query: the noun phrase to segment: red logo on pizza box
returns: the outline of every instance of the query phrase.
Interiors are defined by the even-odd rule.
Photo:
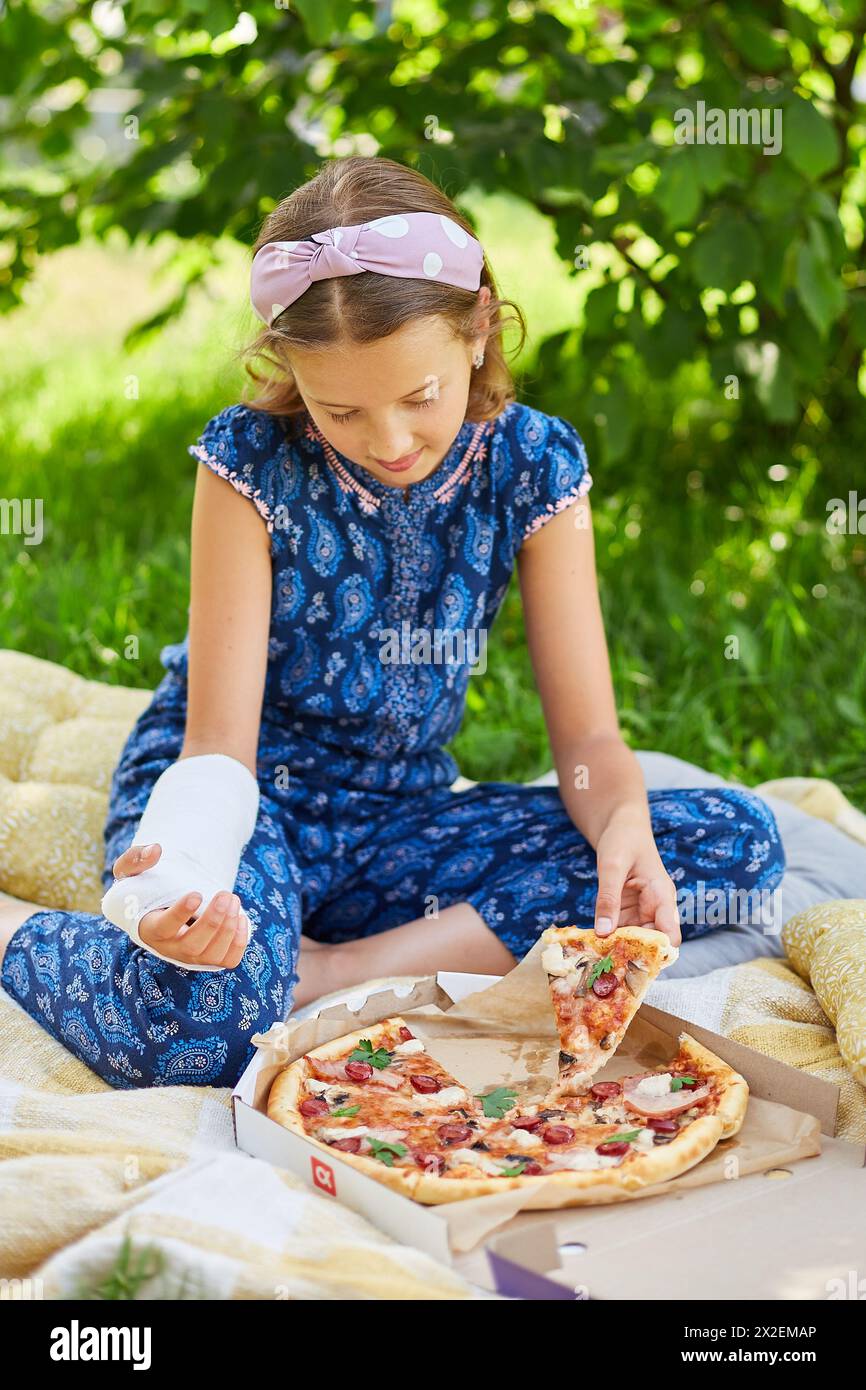
[[[321,1160],[313,1156],[311,1161],[313,1181],[316,1186],[325,1191],[330,1195],[336,1196],[336,1179],[332,1168]]]

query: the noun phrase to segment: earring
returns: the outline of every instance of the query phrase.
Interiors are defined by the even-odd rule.
[[[473,358],[473,363],[474,367],[478,368],[483,365],[484,361],[484,352],[476,352]]]

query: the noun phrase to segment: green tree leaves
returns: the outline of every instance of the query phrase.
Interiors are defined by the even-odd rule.
[[[864,346],[849,330],[849,285],[863,284],[862,153],[855,122],[856,0],[817,20],[786,4],[771,19],[743,7],[711,7],[704,15],[678,5],[621,0],[614,24],[601,0],[557,8],[480,4],[467,0],[285,0],[244,12],[239,0],[128,0],[113,18],[104,7],[35,8],[34,0],[10,4],[0,30],[0,55],[17,79],[0,112],[1,309],[16,305],[40,255],[86,234],[106,235],[114,227],[148,240],[166,229],[206,250],[225,232],[249,244],[274,201],[311,177],[326,155],[361,148],[418,168],[456,197],[505,189],[540,210],[553,224],[556,248],[573,274],[590,276],[581,318],[539,358],[565,399],[593,400],[600,441],[609,459],[629,449],[645,384],[693,367],[730,363],[744,344],[774,344],[779,354],[744,380],[744,400],[775,422],[787,421],[812,394],[855,390],[856,372],[833,368],[842,343]],[[155,306],[146,331],[152,331],[183,306],[198,269],[169,303]],[[781,152],[765,152],[762,121],[781,116]],[[698,112],[691,144],[676,139],[682,109]],[[85,95],[69,101],[71,82],[85,83]],[[587,249],[586,266],[574,262],[578,245]]]
[[[744,215],[724,207],[712,225],[697,237],[691,248],[692,269],[698,284],[705,288],[715,287],[729,294],[744,281],[757,280],[762,264],[761,241],[753,225]]]
[[[668,228],[673,229],[694,224],[702,203],[702,189],[698,174],[697,162],[691,148],[671,150],[662,167],[662,171],[653,193],[653,200],[662,211]]]
[[[804,309],[822,338],[826,336],[831,325],[840,315],[845,303],[845,290],[839,278],[825,260],[821,258],[811,244],[801,244],[798,250],[796,265],[796,279],[797,291]]]
[[[837,134],[832,124],[820,113],[815,105],[797,96],[792,96],[785,106],[783,114],[783,156],[805,179],[816,180],[836,166],[839,156],[839,144]]]

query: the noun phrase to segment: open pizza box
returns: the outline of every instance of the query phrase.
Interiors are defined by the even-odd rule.
[[[257,1052],[232,1093],[236,1143],[244,1151],[291,1171],[318,1191],[358,1212],[387,1234],[452,1265],[482,1287],[524,1298],[828,1297],[827,1293],[802,1292],[858,1269],[866,1243],[866,1179],[860,1147],[833,1140],[839,1087],[643,1003],[618,1049],[595,1079],[614,1079],[637,1069],[662,1067],[677,1051],[679,1033],[685,1030],[744,1076],[751,1090],[746,1118],[739,1132],[678,1178],[612,1205],[544,1211],[545,1191],[521,1189],[435,1206],[423,1206],[358,1171],[337,1151],[327,1152],[267,1117],[267,1095],[280,1068],[321,1044],[396,1014],[403,1017],[440,1063],[474,1092],[509,1085],[522,1102],[545,1092],[556,1076],[559,1042],[538,945],[504,978],[444,972],[426,978],[369,982],[333,1004],[322,1000],[255,1037]]]

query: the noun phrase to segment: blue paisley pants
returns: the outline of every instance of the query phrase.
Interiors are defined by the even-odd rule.
[[[240,966],[233,970],[197,973],[163,961],[137,946],[99,913],[39,909],[17,929],[7,949],[0,984],[31,1016],[112,1086],[124,1088],[179,1084],[234,1085],[254,1053],[249,1037],[287,1015],[291,1005],[301,934],[330,943],[371,935],[423,916],[435,936],[439,910],[467,900],[519,960],[548,924],[592,925],[597,887],[595,853],[570,820],[555,789],[487,782],[460,792],[441,787],[422,793],[381,793],[309,779],[275,789],[272,770],[279,751],[262,743],[259,756],[261,800],[257,824],[243,855],[235,887],[255,929]],[[704,934],[730,918],[695,914],[692,901],[712,900],[714,894],[769,893],[783,877],[784,855],[772,810],[755,793],[728,788],[650,791],[651,825],[662,860],[677,885],[684,941]],[[114,775],[105,839],[104,887],[111,885],[113,861],[130,843],[156,777],[179,753],[182,727],[169,747],[129,745]]]

